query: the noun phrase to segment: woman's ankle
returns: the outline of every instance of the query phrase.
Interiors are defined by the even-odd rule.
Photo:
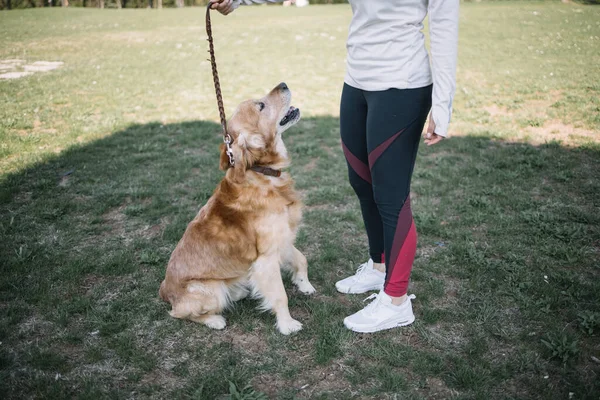
[[[398,306],[402,304],[406,301],[407,297],[407,294],[405,294],[399,297],[390,296],[392,304],[393,305]]]
[[[386,272],[386,268],[384,263],[379,263],[373,262],[373,268],[378,271],[384,273]]]

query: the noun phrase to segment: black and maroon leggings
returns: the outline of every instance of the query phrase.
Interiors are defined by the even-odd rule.
[[[390,296],[398,297],[406,294],[410,275],[416,251],[417,236],[410,206],[410,183],[422,131],[431,106],[432,86],[413,89],[390,89],[383,91],[364,91],[345,84],[342,93],[340,116],[340,127],[343,150],[348,164],[349,180],[359,199],[369,243],[370,255],[374,262],[386,263],[386,276],[384,290]]]

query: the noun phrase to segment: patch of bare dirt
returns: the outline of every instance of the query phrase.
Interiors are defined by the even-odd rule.
[[[295,398],[301,399],[314,398],[315,396],[333,392],[337,393],[344,392],[350,393],[350,384],[345,378],[346,367],[341,363],[335,363],[328,366],[318,367],[313,367],[308,369],[304,369],[296,376],[287,381],[277,374],[264,374],[254,377],[251,382],[253,387],[260,391],[265,393],[269,398],[275,399],[282,388],[294,388],[297,392]]]
[[[446,323],[438,323],[438,324],[427,327],[423,338],[431,345],[437,348],[450,349],[455,349],[463,346],[466,340],[463,334],[466,328],[463,324],[459,323],[452,324]]]
[[[27,65],[25,60],[15,59],[6,59],[4,60],[0,60],[0,79],[16,79],[31,75],[38,72],[47,72],[61,67],[64,63],[60,61],[36,61]]]
[[[58,184],[58,186],[63,187],[65,187],[69,185],[70,176],[68,175],[63,175],[60,180]]]
[[[119,384],[118,382],[127,381],[129,372],[132,372],[132,368],[127,365],[120,365],[117,360],[112,358],[93,364],[85,364],[77,366],[68,374],[64,378],[75,381],[93,376],[101,376],[110,379],[113,384]]]
[[[447,276],[443,278],[443,279],[445,286],[445,294],[447,299],[450,298],[454,299],[456,298],[458,293],[463,287],[464,286],[462,280],[461,280],[457,278],[447,277]]]
[[[172,390],[176,388],[180,387],[184,385],[184,380],[168,370],[160,369],[162,370],[156,369],[143,376],[139,383],[143,386],[150,385],[159,385],[162,390]]]
[[[250,382],[253,387],[257,390],[266,394],[269,399],[275,399],[280,389],[285,387],[289,387],[288,383],[282,378],[277,374],[263,374],[255,376]]]
[[[162,218],[158,224],[152,225],[139,226],[134,219],[129,219],[124,210],[130,205],[134,204],[130,198],[127,198],[123,204],[108,211],[102,215],[104,225],[110,228],[106,235],[122,237],[127,243],[138,237],[149,239],[161,236],[168,222],[168,218]],[[136,204],[147,205],[153,200],[150,198],[144,198]]]
[[[483,107],[483,111],[484,110],[490,114],[490,116],[494,117],[501,116],[512,116],[512,113],[507,110],[506,108],[500,107],[495,104],[494,104],[487,106]]]
[[[528,100],[525,105],[528,108],[532,108],[538,110],[544,110],[550,107],[557,102],[563,97],[563,92],[560,90],[554,90],[547,93],[538,93],[536,94],[542,98],[536,99]]]
[[[336,297],[331,297],[317,292],[314,296],[318,301],[325,302],[329,302],[344,306],[350,310],[354,305],[350,297],[346,295],[336,295]]]
[[[0,74],[0,79],[16,79],[31,75],[33,74],[33,72],[21,71],[15,71],[11,72],[7,72],[2,74]]]
[[[134,235],[138,236],[138,235],[146,239],[151,239],[156,237],[160,237],[164,231],[164,230],[168,223],[168,218],[161,218],[159,223],[151,226],[147,226],[140,229],[135,232]]]
[[[262,354],[268,350],[268,345],[264,336],[260,334],[249,332],[244,332],[234,326],[226,330],[224,338],[229,340],[235,349],[239,349],[246,353],[253,354]]]
[[[444,381],[439,378],[435,377],[426,377],[426,386],[418,391],[428,399],[448,399],[456,397],[460,394],[458,391],[448,388]]]
[[[80,288],[81,290],[88,295],[89,295],[93,292],[93,288],[105,282],[107,278],[105,277],[94,274],[87,274],[81,283]]]
[[[431,245],[433,246],[419,246],[417,249],[417,258],[421,258],[425,259],[429,258],[435,253],[438,248],[439,250],[439,246],[435,246]]]
[[[22,321],[18,326],[18,332],[23,335],[25,335],[30,339],[37,337],[49,337],[56,328],[55,324],[42,318],[40,315],[35,315],[35,314]]]
[[[60,67],[65,63],[58,61],[37,61],[30,64],[24,66],[24,70],[30,72],[45,72],[53,70]]]
[[[13,70],[17,68],[17,66],[21,65],[21,64],[25,63],[25,60],[17,59],[3,59],[5,60],[0,60],[0,71]]]
[[[544,143],[550,141],[559,141],[566,145],[575,145],[587,142],[600,143],[600,132],[573,126],[556,119],[549,120],[548,110],[563,97],[562,91],[553,91],[548,93],[538,93],[535,99],[530,99],[526,101],[517,108],[511,109],[494,104],[482,107],[482,109],[488,113],[492,119],[498,122],[502,118],[509,118],[511,121],[510,128],[519,132],[517,139],[524,139],[535,144]],[[517,125],[517,120],[526,120],[534,118],[541,126],[529,126],[524,129]],[[479,128],[485,128],[486,126],[479,124],[470,124],[469,127],[476,126]]]
[[[548,93],[539,93],[536,95],[537,99],[529,99],[517,108],[511,109],[494,104],[482,107],[482,109],[488,113],[492,118],[499,117],[514,117],[523,116],[523,114],[534,115],[542,117],[546,117],[548,108],[550,107],[562,98],[562,91],[553,91]]]
[[[341,363],[334,363],[329,366],[311,369],[307,373],[300,376],[293,382],[294,387],[299,388],[298,398],[312,398],[317,395],[332,392],[343,392],[349,389],[349,384],[345,378],[346,367]]]
[[[526,131],[531,134],[534,142],[538,143],[542,143],[553,140],[560,141],[565,145],[581,143],[582,142],[589,142],[600,143],[600,132],[575,127],[557,120],[552,120],[546,122],[542,127],[530,127],[526,128]]]
[[[94,274],[88,274],[84,278],[77,291],[82,294],[89,297],[96,295],[97,296],[102,296],[97,300],[97,304],[108,304],[120,296],[125,283],[132,280],[131,274],[119,276],[102,276]],[[100,288],[104,289],[101,291],[98,289]]]
[[[123,212],[127,205],[128,204],[123,204],[118,207],[112,209],[105,213],[102,217],[105,224],[111,228],[111,235],[124,236],[125,230],[125,221],[127,217]]]

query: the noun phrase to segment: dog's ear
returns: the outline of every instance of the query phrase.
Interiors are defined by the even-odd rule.
[[[247,152],[248,152],[246,140],[246,136],[242,131],[234,140],[231,146],[232,147],[234,162],[233,172],[232,176],[234,182],[239,183],[243,182],[246,173],[247,167]],[[228,160],[226,162],[228,166],[229,160],[226,153],[225,156]]]
[[[259,152],[266,147],[265,141],[262,135],[258,134],[251,134],[245,133],[243,134],[246,147],[246,148],[256,153],[257,152]]]
[[[264,149],[265,145],[264,139],[259,135],[252,135],[242,131],[235,138],[231,146],[235,164],[233,168],[232,178],[234,182],[241,183],[245,176],[248,165],[256,156],[256,152],[260,153],[260,149]],[[225,171],[229,168],[229,158],[226,152],[226,145],[221,143],[220,168]]]
[[[220,155],[219,168],[224,171],[226,171],[229,167],[229,157],[226,152],[226,145],[223,143],[221,143],[220,148]]]
[[[263,138],[260,136],[254,135],[250,135],[242,131],[233,141],[231,145],[234,155],[234,159],[237,165],[237,157],[245,157],[247,162],[249,157],[246,153],[247,150],[251,151],[263,148],[265,144]],[[220,170],[227,170],[229,167],[229,157],[226,151],[226,146],[223,142],[220,146]],[[239,152],[234,149],[238,146]]]

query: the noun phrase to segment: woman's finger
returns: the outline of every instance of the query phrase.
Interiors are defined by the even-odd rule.
[[[233,1],[231,0],[213,0],[216,2],[210,8],[215,9],[221,13],[221,14],[226,15],[233,11]]]
[[[444,138],[434,133],[429,137],[428,136],[425,140],[425,143],[429,146],[430,146],[438,143]],[[429,132],[428,135],[429,136]]]
[[[234,11],[234,6],[232,1],[230,0],[229,1],[229,3],[227,9],[223,12],[225,16],[226,15],[227,15]]]
[[[218,9],[225,0],[212,0],[211,10],[212,9]]]
[[[425,137],[426,139],[430,139],[433,137],[435,130],[435,123],[431,117],[430,115],[428,125],[426,131]]]

